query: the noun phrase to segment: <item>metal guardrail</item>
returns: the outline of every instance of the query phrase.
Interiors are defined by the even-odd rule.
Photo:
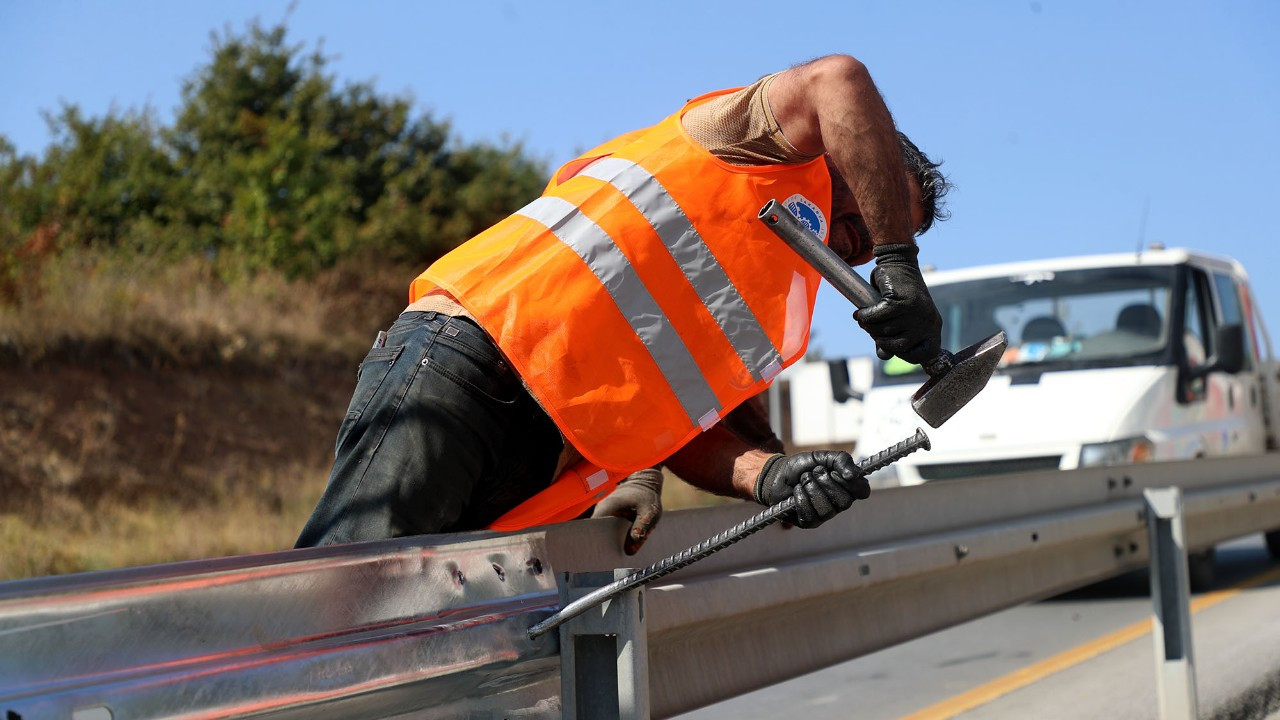
[[[559,603],[538,534],[512,537],[435,543],[389,542],[100,572],[0,584],[0,709],[8,719],[211,718],[248,717],[275,711],[281,717],[324,717],[387,717],[426,706],[445,718],[512,706],[551,707],[559,691],[559,664],[555,644],[525,641],[524,630]]]
[[[0,583],[0,708],[8,720],[182,717],[186,718],[275,717],[557,718],[561,715],[559,648],[554,634],[529,641],[524,630],[559,606],[555,579],[563,573],[648,565],[750,515],[756,506],[732,504],[670,513],[639,556],[620,554],[621,522],[579,521],[506,536],[483,534],[417,538]],[[650,708],[655,719],[675,715],[1015,605],[1142,567],[1149,556],[1141,495],[1144,487],[1181,487],[1187,546],[1193,550],[1280,525],[1280,455],[1261,456],[1000,476],[881,491],[816,531],[772,527],[725,551],[673,574],[645,592]],[[810,619],[824,617],[820,633]]]

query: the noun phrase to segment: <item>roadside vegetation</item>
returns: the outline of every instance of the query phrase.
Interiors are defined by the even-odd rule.
[[[177,352],[182,342],[208,343],[247,361],[253,355],[227,347],[228,338],[301,334],[307,353],[317,341],[330,350],[345,347],[345,330],[368,322],[368,317],[336,316],[322,303],[354,278],[361,289],[393,271],[420,268],[537,195],[546,177],[545,164],[528,157],[521,147],[459,142],[446,122],[412,114],[410,98],[379,95],[367,84],[340,85],[326,70],[326,57],[288,43],[284,26],[266,29],[254,24],[243,34],[214,34],[211,60],[186,80],[173,125],[165,127],[150,109],[130,110],[88,119],[74,104],[46,114],[54,141],[40,158],[21,155],[0,135],[0,344],[10,361],[44,357],[65,343],[104,338],[151,344],[177,362],[207,360]],[[410,276],[398,275],[394,289],[402,299]],[[329,313],[319,327],[311,319]]]
[[[403,307],[410,279],[437,257],[536,196],[549,170],[515,143],[461,142],[448,123],[415,111],[412,98],[380,94],[367,83],[339,84],[322,53],[289,42],[286,27],[252,24],[243,31],[214,33],[208,62],[189,74],[171,125],[147,107],[88,117],[72,103],[47,113],[53,143],[39,156],[22,155],[0,134],[0,579],[289,548],[327,477],[334,435],[353,382],[353,370],[373,334]]]

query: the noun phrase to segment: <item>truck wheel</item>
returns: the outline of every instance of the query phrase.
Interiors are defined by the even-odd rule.
[[[1267,547],[1273,559],[1280,560],[1280,529],[1264,533]]]
[[[1215,549],[1211,547],[1205,551],[1188,554],[1188,577],[1191,592],[1202,592],[1212,589],[1216,579],[1216,558]]]

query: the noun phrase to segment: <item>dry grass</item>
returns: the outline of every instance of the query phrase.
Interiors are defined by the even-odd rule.
[[[107,500],[91,508],[65,501],[38,513],[0,514],[0,580],[146,565],[182,560],[231,556],[291,548],[327,478],[327,468],[298,468],[275,475],[263,475],[257,482],[287,488],[272,502],[264,502],[263,493],[252,489],[196,507],[156,497],[134,505]]]
[[[351,370],[368,346],[368,337],[402,309],[409,271],[348,264],[304,284],[266,273],[228,280],[203,258],[172,261],[79,251],[26,259],[0,301],[0,580],[290,548],[327,479],[333,438],[354,379]]]
[[[32,261],[21,269],[21,280],[10,303],[0,303],[0,357],[30,365],[48,357],[75,357],[104,351],[167,365],[226,364],[265,364],[324,356],[349,356],[367,345],[367,336],[403,307],[410,274],[404,270],[350,262],[306,283],[292,283],[279,274],[265,273],[225,280],[213,263],[197,257],[176,261],[79,250]]]

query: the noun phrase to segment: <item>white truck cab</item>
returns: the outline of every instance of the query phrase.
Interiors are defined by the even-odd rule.
[[[943,321],[943,345],[956,351],[1002,329],[1010,344],[987,388],[940,428],[929,430],[932,452],[913,454],[872,478],[873,486],[908,485],[998,473],[1264,452],[1275,445],[1276,427],[1268,420],[1278,405],[1276,363],[1244,269],[1232,259],[1183,249],[1160,249],[1141,252],[1013,263],[925,274]],[[860,448],[890,446],[923,424],[909,404],[910,396],[927,378],[919,367],[895,359],[876,363],[872,386],[863,399]]]

